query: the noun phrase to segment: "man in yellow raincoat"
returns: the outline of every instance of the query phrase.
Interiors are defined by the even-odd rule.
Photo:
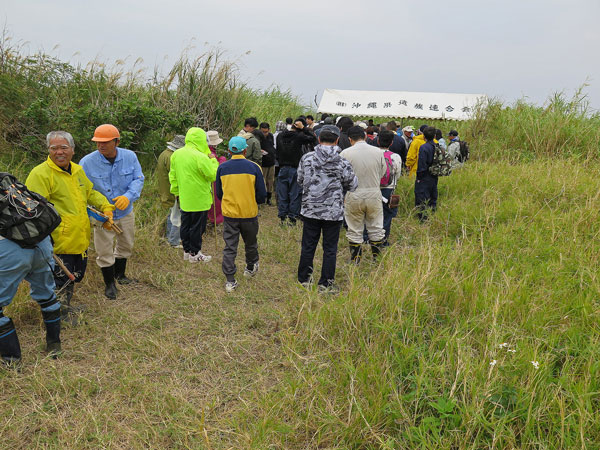
[[[426,142],[423,133],[424,129],[427,128],[427,125],[422,125],[419,129],[419,134],[415,136],[411,143],[407,153],[406,165],[410,172],[409,173],[410,176],[416,176],[418,166],[419,152],[420,147]],[[436,139],[433,139],[435,143],[439,143]]]
[[[42,195],[54,204],[62,219],[61,223],[52,234],[54,245],[54,251],[64,263],[68,270],[75,275],[75,283],[83,279],[87,265],[87,251],[90,240],[90,223],[87,211],[88,204],[103,212],[110,219],[103,225],[110,230],[114,207],[103,195],[93,189],[93,184],[87,177],[81,166],[72,162],[75,144],[70,133],[63,131],[51,131],[46,138],[49,154],[46,161],[32,169],[26,181],[27,188]],[[57,265],[53,273],[62,306],[63,320],[72,318],[73,309],[70,304],[73,293],[74,285]]]

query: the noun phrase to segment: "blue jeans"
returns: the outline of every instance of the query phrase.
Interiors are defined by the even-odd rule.
[[[297,181],[297,169],[289,166],[280,167],[276,189],[277,195],[278,217],[284,219],[287,217],[294,219],[298,218],[300,214],[301,202],[301,195],[302,193]]]
[[[166,236],[168,241],[171,246],[175,246],[179,245],[181,240],[180,237],[180,227],[173,225],[170,218],[171,212],[170,209],[167,216],[166,229]]]
[[[2,316],[2,310],[11,303],[17,291],[18,286],[24,278],[30,285],[30,296],[41,305],[51,303],[48,307],[42,307],[43,313],[60,309],[60,303],[47,302],[55,297],[55,283],[52,270],[54,266],[52,254],[53,250],[49,236],[32,249],[24,249],[9,239],[0,239],[0,326],[9,322],[9,318]]]

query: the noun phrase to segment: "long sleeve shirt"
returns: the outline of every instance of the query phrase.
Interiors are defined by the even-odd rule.
[[[133,203],[140,197],[145,178],[142,171],[141,166],[134,152],[130,150],[117,147],[117,153],[114,163],[109,162],[98,150],[85,156],[81,159],[80,163],[89,179],[93,184],[93,188],[102,194],[112,203],[114,198],[120,196],[124,196],[128,198],[130,202],[127,208],[123,210],[116,209],[114,213],[114,218],[119,219],[126,216],[132,212],[133,208]]]

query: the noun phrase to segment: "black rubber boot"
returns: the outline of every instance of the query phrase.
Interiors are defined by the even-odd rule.
[[[64,325],[69,325],[74,327],[78,325],[79,320],[78,319],[77,314],[85,309],[84,307],[75,307],[71,306],[71,300],[73,295],[74,289],[74,282],[68,282],[70,283],[62,287],[57,295],[57,299],[61,304],[60,308],[61,320]]]
[[[115,279],[114,266],[105,267],[101,268],[102,274],[104,279],[105,287],[105,296],[109,299],[113,300],[117,299],[118,290],[115,283]]]
[[[12,319],[9,319],[9,322],[1,326],[0,327],[0,356],[3,363],[8,366],[17,365],[21,359],[21,349],[16,330]],[[0,317],[4,317],[1,313]]]
[[[127,263],[127,258],[116,258],[114,266],[114,277],[119,284],[123,284],[125,285],[135,283],[136,280],[129,278],[125,276],[125,272]]]
[[[61,312],[58,308],[57,310],[48,312],[42,311],[42,315],[46,329],[46,350],[52,358],[56,359],[61,351],[60,331],[61,329]]]
[[[267,192],[266,203],[268,206],[272,206],[271,197],[272,199],[272,194],[271,192]]]
[[[372,254],[374,260],[377,260],[380,255],[383,248],[385,244],[385,240],[381,240],[383,241],[370,241],[371,248]]]
[[[354,264],[358,264],[360,262],[362,254],[362,244],[350,243],[350,253],[351,257],[350,262]]]

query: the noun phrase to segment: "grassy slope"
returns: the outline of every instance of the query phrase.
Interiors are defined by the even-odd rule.
[[[93,262],[77,298],[89,306],[84,325],[64,332],[65,356],[56,362],[44,358],[38,308],[26,298],[25,285],[8,311],[17,324],[25,354],[23,373],[1,372],[0,433],[13,447],[132,448],[384,448],[591,447],[600,437],[595,411],[598,407],[598,308],[597,245],[600,182],[595,175],[600,167],[568,160],[542,161],[519,165],[476,163],[440,182],[440,208],[432,223],[422,226],[409,216],[412,196],[408,179],[399,188],[406,198],[392,229],[395,244],[379,266],[364,263],[358,269],[345,265],[346,249],[342,242],[337,278],[344,289],[340,297],[326,298],[301,290],[294,284],[301,229],[279,229],[274,208],[264,209],[261,224],[261,274],[230,296],[224,295],[219,256],[208,265],[184,264],[177,252],[157,243],[162,217],[153,200],[154,187],[149,185],[138,208],[139,231],[131,270],[142,284],[123,289],[122,300],[110,303],[103,298],[99,271]],[[205,249],[215,256],[213,233],[208,232]],[[505,341],[514,353],[498,346]]]

